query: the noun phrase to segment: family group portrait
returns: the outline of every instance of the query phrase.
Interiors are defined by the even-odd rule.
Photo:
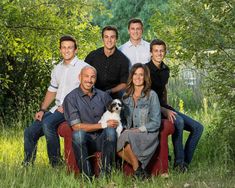
[[[123,188],[140,188],[144,187],[155,188],[235,188],[235,60],[234,3],[230,0],[226,1],[164,0],[88,0],[1,0],[0,5],[0,34],[0,173],[1,187],[27,188],[40,187]]]

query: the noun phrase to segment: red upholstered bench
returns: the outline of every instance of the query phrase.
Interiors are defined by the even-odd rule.
[[[168,135],[173,134],[174,130],[174,127],[172,123],[171,123],[167,120],[162,120],[160,132],[160,143],[155,153],[147,167],[147,169],[152,175],[156,175],[169,172],[168,171]],[[58,134],[62,137],[64,137],[64,153],[68,171],[71,172],[79,173],[79,171],[78,167],[76,163],[75,157],[72,146],[72,130],[65,121],[59,126],[58,130]],[[96,152],[93,157],[92,160],[94,171],[96,175],[96,177],[99,173],[99,163],[101,155],[100,152]],[[123,170],[126,175],[130,175],[133,174],[133,170],[131,166],[129,164],[125,163],[124,162],[123,169]]]
[[[64,138],[64,154],[67,167],[67,169],[69,172],[73,172],[76,174],[80,173],[79,172],[79,169],[77,165],[74,153],[72,146],[72,131],[71,127],[66,123],[68,122],[65,122],[61,123],[58,129],[58,134],[62,137]],[[100,163],[99,165],[101,154],[100,152],[96,152],[92,158],[92,162],[95,175],[98,176],[100,168],[99,170]]]

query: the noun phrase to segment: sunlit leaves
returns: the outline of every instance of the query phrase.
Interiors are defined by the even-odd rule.
[[[59,51],[59,38],[63,35],[67,34],[72,35],[77,39],[79,45],[78,56],[83,59],[90,50],[95,48],[100,39],[99,28],[95,27],[90,24],[91,19],[90,12],[95,8],[93,4],[94,0],[90,1],[84,0],[30,0],[11,1],[4,0],[0,2],[0,76],[1,85],[0,102],[0,113],[5,112],[12,113],[9,109],[14,104],[18,104],[19,101],[26,104],[37,101],[41,101],[49,82],[50,72],[52,68],[52,61],[58,62],[60,58]],[[27,108],[27,106],[22,107]]]
[[[97,24],[103,27],[103,26],[108,25],[115,25],[118,29],[120,37],[119,38],[119,44],[123,44],[125,42],[129,39],[129,36],[127,31],[127,27],[129,19],[134,18],[141,18],[144,24],[144,37],[147,41],[152,39],[152,37],[149,32],[152,28],[149,24],[149,20],[152,15],[158,7],[161,11],[165,11],[167,2],[167,0],[134,0],[130,1],[124,0],[116,0],[118,1],[110,0],[111,1],[104,0],[100,0],[100,1],[107,10],[105,11],[97,9],[94,13],[93,11],[94,18],[93,20],[95,24]]]

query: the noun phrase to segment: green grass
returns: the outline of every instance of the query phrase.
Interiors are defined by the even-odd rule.
[[[34,166],[26,168],[22,168],[20,164],[23,158],[23,128],[17,128],[18,126],[14,128],[2,128],[0,134],[0,187],[6,188],[11,187],[38,187],[62,187],[103,187],[108,188],[121,187],[142,188],[140,187],[151,188],[161,188],[168,187],[173,188],[192,187],[207,188],[222,187],[235,188],[235,173],[234,166],[230,165],[234,163],[225,158],[226,153],[221,153],[220,148],[216,148],[216,145],[211,145],[208,139],[208,134],[213,128],[212,120],[217,116],[215,108],[205,114],[204,110],[191,114],[194,118],[200,120],[205,126],[205,131],[200,141],[197,149],[195,153],[193,161],[188,172],[184,174],[175,173],[172,169],[172,162],[170,163],[169,174],[169,178],[153,177],[149,180],[143,181],[124,176],[120,171],[114,170],[110,179],[98,178],[91,182],[81,175],[76,177],[72,174],[68,174],[65,166],[60,168],[54,169],[49,166],[46,151],[46,145],[44,136],[41,138],[38,144],[37,158]],[[170,153],[172,153],[172,148],[171,139],[169,139]],[[186,132],[185,137],[188,135]]]

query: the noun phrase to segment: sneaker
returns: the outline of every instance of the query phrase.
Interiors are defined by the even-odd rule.
[[[168,161],[171,162],[172,160],[172,159],[171,155],[168,155]]]
[[[59,158],[59,159],[52,161],[50,163],[53,168],[60,168],[64,166],[65,164],[65,160],[64,162],[63,158]]]

